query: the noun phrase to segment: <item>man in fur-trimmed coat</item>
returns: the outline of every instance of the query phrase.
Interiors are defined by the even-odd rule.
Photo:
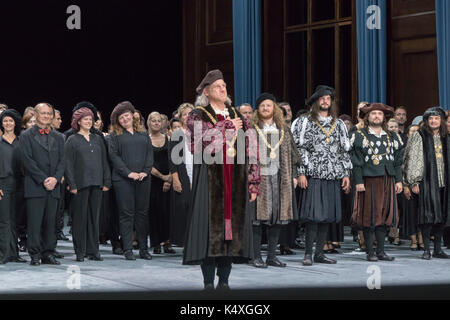
[[[253,115],[253,124],[259,136],[259,145],[261,173],[260,193],[256,202],[255,217],[253,223],[254,266],[258,268],[264,268],[268,266],[279,267],[287,266],[277,258],[275,252],[280,236],[281,227],[298,218],[294,191],[297,185],[296,179],[299,175],[300,156],[289,129],[285,122],[282,110],[277,106],[275,97],[269,93],[262,93],[256,102],[257,111]],[[268,226],[268,247],[267,262],[262,261],[261,253],[262,225]]]
[[[231,105],[222,73],[218,70],[213,70],[207,74],[197,89],[198,97],[196,103],[197,108],[190,113],[187,120],[187,130],[190,137],[190,149],[194,156],[194,163],[192,189],[192,204],[188,221],[183,260],[183,264],[200,264],[203,273],[205,289],[209,290],[214,288],[216,265],[219,282],[217,288],[228,289],[228,280],[233,259],[241,258],[242,262],[252,258],[251,236],[251,216],[245,211],[247,189],[250,195],[250,201],[254,201],[259,191],[260,171],[256,161],[256,148],[249,148],[249,134],[246,139],[242,130],[247,130],[248,126],[240,114]],[[241,141],[245,141],[245,147],[240,149]],[[254,155],[250,158],[250,149]]]

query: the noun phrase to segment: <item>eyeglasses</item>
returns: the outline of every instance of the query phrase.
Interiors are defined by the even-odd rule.
[[[51,112],[38,112],[39,115],[42,115],[53,116],[53,113]]]

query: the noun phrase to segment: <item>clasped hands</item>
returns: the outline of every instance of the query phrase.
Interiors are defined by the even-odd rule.
[[[131,179],[135,181],[141,181],[147,177],[148,176],[147,174],[142,172],[140,173],[131,172],[131,173],[127,176]]]

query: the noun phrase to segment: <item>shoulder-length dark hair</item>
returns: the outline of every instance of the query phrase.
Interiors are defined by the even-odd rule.
[[[318,121],[319,114],[320,108],[319,100],[318,100],[312,104],[310,112],[310,115],[313,121]],[[338,117],[337,104],[335,100],[333,99],[332,98],[331,105],[331,106],[329,110],[329,114],[333,119],[334,122]]]
[[[389,130],[387,125],[388,121],[385,114],[383,112],[383,122],[381,126],[384,131],[389,134],[390,134]],[[363,120],[364,124],[364,128],[367,129],[368,129],[369,125],[369,120],[368,120],[370,112],[368,112],[365,116]]]
[[[439,131],[439,133],[442,138],[445,138],[448,134],[449,133],[447,127],[445,119],[441,117],[441,123]],[[424,130],[431,135],[433,135],[433,132],[428,123],[429,118],[428,117],[427,121],[423,121],[422,125],[421,125]]]

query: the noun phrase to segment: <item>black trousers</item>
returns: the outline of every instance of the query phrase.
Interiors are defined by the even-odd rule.
[[[323,254],[323,249],[326,239],[329,227],[329,223],[324,223],[306,222],[306,232],[305,241],[306,247],[305,254],[312,255],[314,242],[316,242],[315,255],[318,256]]]
[[[29,198],[26,200],[27,210],[27,218],[28,222],[27,231],[27,246],[30,257],[40,258],[47,257],[53,253],[56,247],[56,243],[55,220],[58,203],[58,199],[53,198],[50,194],[45,197],[35,198]]]
[[[120,229],[123,245],[123,251],[129,251],[133,249],[132,240],[133,242],[133,231],[136,230],[136,234],[140,250],[147,250],[148,221],[149,199],[150,190],[151,186],[149,177],[141,181],[127,181],[123,180],[118,182],[114,182],[114,186],[116,197],[117,205],[119,209],[120,225]]]
[[[15,209],[16,215],[15,213],[16,223],[16,232],[17,236],[20,240],[25,241],[27,232],[27,220],[26,201],[24,197],[24,191],[23,184],[20,184],[15,192]]]
[[[15,214],[14,205],[15,197],[13,192],[2,190],[4,195],[0,201],[0,261],[7,262],[10,258],[18,256],[17,240],[17,236],[15,228]]]
[[[86,254],[91,255],[97,255],[99,252],[99,219],[102,196],[102,189],[96,185],[78,190],[72,201],[73,210],[72,233],[75,253],[78,255],[82,255]]]
[[[267,227],[268,249],[268,260],[275,259],[276,257],[276,249],[279,239],[282,226],[277,224]],[[253,225],[253,239],[254,255],[255,259],[261,258],[261,247],[262,233],[263,225],[261,224],[259,225]]]
[[[105,192],[103,192],[102,202],[101,221],[102,221],[101,232],[105,230],[106,239],[109,239],[113,248],[123,248],[121,241],[120,234],[120,221],[119,210],[116,204],[115,192],[112,190]]]
[[[62,233],[64,226],[64,218],[65,202],[66,182],[65,182],[61,184],[60,188],[61,192],[60,194],[60,198],[58,202],[58,207],[56,217],[56,233],[57,235],[61,233]]]
[[[202,271],[204,279],[204,285],[210,284],[214,284],[215,274],[216,268],[217,266],[217,275],[219,278],[219,283],[228,284],[229,275],[230,275],[232,267],[232,257],[207,257],[203,262],[201,266]]]

